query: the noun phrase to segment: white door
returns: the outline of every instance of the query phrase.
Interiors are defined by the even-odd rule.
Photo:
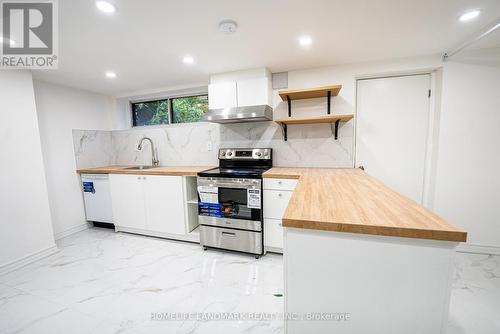
[[[217,109],[228,108],[237,106],[237,93],[236,82],[224,82],[220,83],[209,84],[208,88],[209,104],[209,109]]]
[[[131,228],[146,230],[146,219],[144,199],[144,181],[142,180],[142,176],[134,175],[123,175],[111,174],[109,178],[110,180],[110,186],[114,221],[115,225]]]
[[[237,82],[237,88],[238,106],[266,105],[264,104],[270,105],[269,97],[272,96],[269,88],[270,84],[268,78],[254,78],[252,79],[242,80]]]
[[[373,79],[357,80],[357,107],[356,152],[355,165],[364,167],[366,172],[380,180],[390,187],[422,204],[425,172],[425,165],[429,125],[430,103],[429,93],[430,85],[430,74]]]
[[[145,181],[145,201],[147,221],[147,229],[151,231],[182,235],[186,234],[186,230],[182,180],[182,176],[159,176],[147,175]]]

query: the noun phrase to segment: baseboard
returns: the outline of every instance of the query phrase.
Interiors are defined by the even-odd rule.
[[[79,232],[89,228],[89,223],[85,223],[71,228],[64,231],[58,232],[54,234],[55,241],[60,239]]]
[[[174,240],[191,242],[194,243],[200,243],[199,234],[194,234],[180,235],[165,233],[146,230],[141,229],[131,228],[120,226],[115,225],[115,232],[123,232],[142,235],[145,236],[155,237]]]
[[[283,253],[283,248],[274,247],[266,246],[265,247],[266,252],[268,252],[280,254],[282,255]]]
[[[456,247],[458,252],[466,253],[483,254],[487,254],[500,255],[500,247],[496,246],[488,246],[473,244],[460,244]]]
[[[0,265],[0,276],[20,268],[46,257],[54,254],[58,252],[59,250],[56,245],[54,245],[48,248],[31,254],[15,260],[3,265]]]

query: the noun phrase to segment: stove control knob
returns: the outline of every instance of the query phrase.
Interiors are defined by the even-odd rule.
[[[232,154],[232,153],[230,150],[228,153],[227,151],[227,156],[231,156]]]
[[[224,151],[220,154],[223,156],[227,155],[226,154],[226,152]]]
[[[259,158],[262,154],[261,152],[256,152],[256,154]]]

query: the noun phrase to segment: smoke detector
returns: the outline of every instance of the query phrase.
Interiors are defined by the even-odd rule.
[[[231,34],[236,32],[237,28],[237,24],[235,21],[231,20],[224,20],[219,23],[219,31],[226,34]]]

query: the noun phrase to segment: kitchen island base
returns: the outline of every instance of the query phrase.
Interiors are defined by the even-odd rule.
[[[284,233],[285,311],[288,317],[285,321],[285,332],[289,334],[310,333],[366,333],[377,334],[401,333],[424,334],[445,333],[448,313],[456,242],[394,237],[313,230],[286,227]]]

